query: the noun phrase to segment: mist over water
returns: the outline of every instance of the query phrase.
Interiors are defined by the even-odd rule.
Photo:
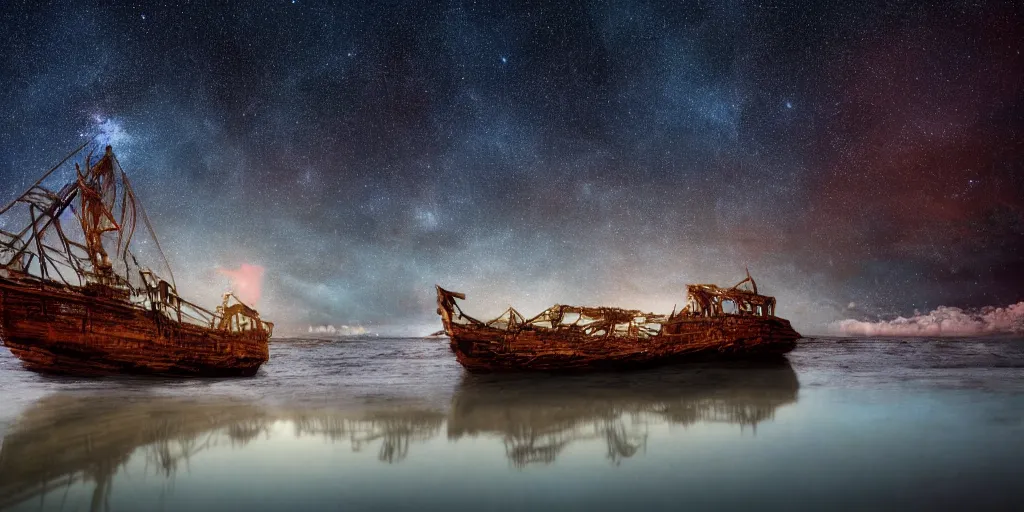
[[[1007,336],[963,339],[806,339],[781,363],[682,364],[647,371],[567,376],[466,374],[453,358],[444,339],[352,339],[340,341],[294,340],[273,342],[270,360],[254,378],[169,380],[141,378],[81,379],[45,377],[24,371],[6,349],[0,349],[0,510],[480,510],[677,510],[681,507],[702,510],[945,509],[1006,510],[1024,498],[1016,476],[1024,446],[1024,338]]]

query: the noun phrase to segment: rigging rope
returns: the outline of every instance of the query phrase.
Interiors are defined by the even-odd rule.
[[[70,153],[63,159],[48,171],[23,193],[0,210],[0,214],[5,213],[34,188],[38,186],[51,174],[64,164],[69,159],[73,156],[78,153],[97,138],[99,134],[92,137],[76,149]]]
[[[176,284],[171,267],[163,251],[158,238],[146,212],[144,205],[140,202],[136,200],[136,196],[128,178],[116,157],[114,157],[114,161],[121,172],[122,179],[125,185],[127,190],[131,195],[132,201],[141,211],[144,222],[154,241],[158,252],[166,267],[170,277],[172,286],[177,289]]]

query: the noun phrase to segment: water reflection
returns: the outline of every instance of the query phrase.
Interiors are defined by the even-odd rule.
[[[44,398],[24,413],[5,436],[0,451],[0,507],[6,507],[34,496],[57,490],[66,490],[79,483],[92,482],[96,485],[92,496],[91,511],[104,508],[113,477],[140,448],[146,461],[166,476],[170,476],[195,453],[211,445],[210,433],[224,427],[232,446],[243,446],[248,440],[243,425],[262,414],[259,408],[251,405],[215,404],[175,399],[125,398],[64,393]]]
[[[638,374],[612,374],[559,377],[465,375],[457,390],[447,422],[449,439],[457,440],[466,435],[496,434],[503,439],[507,457],[516,468],[523,468],[531,464],[551,464],[571,442],[603,438],[607,446],[606,456],[614,465],[646,449],[649,427],[654,424],[688,425],[700,422],[722,422],[755,428],[758,423],[772,418],[777,407],[796,401],[799,384],[795,373],[787,361],[766,364],[738,363],[730,365],[671,367]]]
[[[441,412],[428,410],[372,411],[357,419],[339,417],[336,411],[320,411],[284,414],[282,418],[290,421],[294,424],[296,437],[307,435],[318,435],[333,441],[346,440],[351,443],[352,451],[359,452],[364,447],[380,441],[378,460],[389,463],[399,462],[405,459],[409,452],[410,443],[416,441],[426,441],[437,437],[444,423],[444,417]]]
[[[107,510],[112,479],[119,472],[126,471],[128,461],[134,457],[143,459],[145,470],[170,480],[200,452],[218,448],[241,449],[260,437],[271,438],[272,425],[281,421],[290,423],[296,437],[317,436],[334,441],[348,441],[354,452],[379,441],[379,460],[387,462],[398,462],[408,454],[410,442],[438,437],[444,422],[444,412],[433,410],[378,411],[363,412],[340,409],[296,409],[222,399],[190,399],[174,397],[135,396],[127,397],[96,394],[61,393],[44,398],[23,414],[4,437],[0,450],[0,510],[37,496],[65,492],[77,484],[93,483],[90,511]]]
[[[61,393],[44,398],[26,411],[8,431],[0,448],[0,510],[38,496],[41,508],[62,508],[70,489],[86,486],[91,511],[107,510],[117,474],[128,474],[129,461],[140,461],[145,471],[172,483],[176,474],[189,467],[196,455],[207,451],[233,452],[263,439],[271,443],[288,438],[318,437],[332,443],[348,443],[352,453],[376,447],[378,460],[389,464],[404,461],[416,443],[445,442],[441,431],[447,426],[447,442],[456,444],[466,436],[501,442],[510,465],[517,469],[553,463],[573,442],[603,439],[608,460],[615,465],[646,450],[649,430],[654,425],[689,425],[700,422],[723,422],[747,428],[772,418],[778,407],[796,401],[799,384],[792,368],[786,362],[768,366],[693,366],[640,373],[561,377],[465,375],[457,386],[448,412],[427,407],[379,408],[344,408],[325,406],[280,406],[247,401],[156,396],[117,396],[110,394]],[[450,449],[430,453],[452,453]]]

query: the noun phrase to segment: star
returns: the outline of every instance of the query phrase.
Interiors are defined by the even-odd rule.
[[[261,313],[287,333],[289,324],[353,325],[356,320],[436,323],[431,286],[448,283],[478,297],[480,307],[528,296],[558,301],[630,306],[637,297],[671,307],[687,281],[732,285],[745,266],[779,300],[779,312],[813,333],[830,313],[820,304],[857,304],[856,312],[907,314],[911,304],[942,300],[956,306],[1003,306],[1021,301],[1024,210],[1024,165],[1018,157],[1024,99],[1013,85],[1020,55],[1005,46],[1022,31],[984,4],[950,17],[943,7],[892,1],[879,11],[856,4],[805,3],[797,9],[744,7],[743,37],[731,38],[737,19],[725,9],[695,10],[669,2],[629,2],[537,10],[498,1],[485,8],[396,1],[364,8],[360,2],[286,2],[180,7],[145,1],[122,12],[73,2],[63,9],[0,8],[0,42],[19,58],[0,60],[0,149],[0,206],[15,197],[83,137],[112,144],[159,235],[183,292],[200,304],[218,303],[220,289],[206,279],[211,268],[265,267]],[[793,52],[793,41],[814,41],[807,51]],[[1001,26],[1007,38],[986,37]],[[934,37],[955,28],[959,38]]]

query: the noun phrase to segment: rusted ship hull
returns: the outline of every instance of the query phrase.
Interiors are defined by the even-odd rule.
[[[665,330],[674,333],[645,337],[613,336],[598,338],[568,333],[523,330],[511,336],[505,330],[451,324],[450,329],[451,348],[460,363],[469,371],[479,373],[507,371],[569,371],[640,368],[678,362],[710,359],[777,358],[794,349],[800,336],[786,320],[777,318],[752,318],[736,316],[728,318],[698,318],[667,325]]]
[[[253,376],[269,357],[269,332],[261,330],[237,332],[216,329],[168,319],[161,313],[149,311],[120,300],[90,296],[85,288],[52,286],[47,284],[30,284],[0,278],[0,339],[27,369],[44,373],[96,376],[110,374],[141,374],[175,376]]]

